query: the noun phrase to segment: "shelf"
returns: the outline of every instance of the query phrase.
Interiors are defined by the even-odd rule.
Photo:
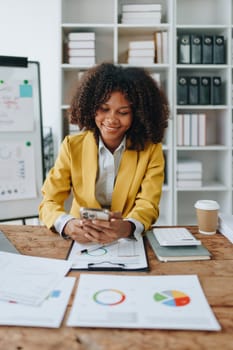
[[[166,176],[167,182],[163,187],[159,223],[165,225],[182,225],[195,223],[195,213],[193,205],[197,199],[211,199],[219,202],[221,209],[231,213],[233,206],[233,196],[232,167],[233,153],[232,134],[233,112],[232,86],[233,76],[233,61],[232,57],[233,47],[232,39],[233,35],[233,0],[133,0],[61,0],[61,44],[63,53],[69,32],[75,32],[94,31],[96,36],[96,63],[107,61],[124,66],[129,66],[127,60],[129,41],[148,40],[153,40],[155,31],[164,31],[168,33],[168,58],[166,62],[142,65],[151,73],[159,73],[161,86],[166,92],[170,105],[170,116],[169,125],[163,147],[166,163]],[[177,39],[178,34],[194,34],[209,35],[223,35],[225,46],[225,63],[217,64],[180,64],[178,60]],[[177,104],[178,76],[193,77],[220,77],[222,85],[222,99],[219,100],[221,104],[181,104]],[[177,146],[177,114],[206,114],[206,146]],[[122,5],[131,3],[140,4],[149,4],[160,3],[162,7],[162,18],[161,23],[153,25],[149,24],[126,24],[120,23],[122,12]],[[177,161],[183,158],[202,162],[203,168],[203,180],[204,186],[200,188],[176,188]],[[71,92],[78,79],[78,73],[84,71],[90,67],[89,65],[70,65],[63,54],[60,70],[61,74],[61,119],[69,106]]]

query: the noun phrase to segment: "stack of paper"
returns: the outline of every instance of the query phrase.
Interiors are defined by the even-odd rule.
[[[72,64],[83,65],[91,65],[95,64],[95,32],[72,32],[68,34],[68,63]]]
[[[1,311],[0,316],[0,325],[17,326],[42,327],[57,328],[61,325],[70,296],[75,282],[75,277],[64,277],[62,281],[56,286],[42,303],[38,306],[31,306],[18,303],[13,303],[4,301],[0,301],[0,307]]]
[[[219,232],[221,232],[232,244],[233,242],[233,215],[229,214],[227,214],[219,213],[219,224],[218,228]]]
[[[128,64],[141,64],[139,65],[150,64],[159,63],[159,64],[168,62],[168,31],[156,31],[153,36],[155,40],[151,40],[131,41],[129,42],[128,51]]]
[[[162,4],[124,4],[122,7],[122,20],[121,22],[125,24],[157,24],[161,23],[162,14],[161,12],[162,8]]]
[[[71,263],[68,261],[56,259],[43,258],[28,256],[5,252],[0,252],[0,307],[1,311],[0,316],[0,324],[9,325],[35,326],[58,327],[61,322],[72,290],[74,283],[74,279],[64,277],[71,268]]]
[[[177,168],[177,187],[183,188],[190,187],[201,187],[202,185],[202,162],[198,161],[191,160],[186,160],[178,161]]]
[[[153,40],[147,40],[143,41],[131,41],[129,42],[128,53],[128,64],[137,64],[141,65],[150,64],[154,64],[155,58],[155,44]]]

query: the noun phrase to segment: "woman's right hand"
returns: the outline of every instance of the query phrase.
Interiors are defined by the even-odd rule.
[[[85,243],[89,243],[90,241],[89,239],[85,237],[86,232],[83,228],[82,224],[82,220],[78,219],[70,219],[66,224],[63,230],[64,233],[72,239],[78,242],[83,244]]]

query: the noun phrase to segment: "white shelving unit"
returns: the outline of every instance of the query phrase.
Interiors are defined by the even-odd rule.
[[[194,202],[199,199],[212,199],[218,201],[222,211],[232,213],[232,106],[231,102],[232,70],[231,54],[232,28],[232,0],[208,0],[204,1],[198,0],[177,0],[174,14],[175,18],[174,38],[180,34],[185,33],[194,34],[199,33],[207,35],[223,35],[226,43],[226,62],[223,64],[177,64],[178,57],[175,58],[176,65],[173,85],[174,89],[174,100],[176,96],[177,79],[180,75],[195,76],[201,77],[206,76],[210,77],[221,76],[223,87],[223,97],[221,105],[178,105],[174,106],[174,115],[181,113],[205,113],[207,116],[207,146],[177,146],[177,118],[174,118],[174,133],[175,137],[174,148],[174,178],[177,172],[177,165],[179,161],[186,158],[202,162],[202,177],[203,181],[201,187],[197,187],[178,188],[174,183],[175,223],[182,224],[189,224],[196,223],[195,213],[193,209]]]
[[[80,66],[68,64],[66,47],[68,32],[95,32],[96,63],[107,61],[127,66],[127,53],[129,41],[153,39],[155,31],[166,31],[168,35],[168,60],[164,63],[144,65],[151,73],[159,73],[161,83],[167,94],[170,105],[170,116],[169,125],[163,147],[166,160],[166,180],[164,184],[158,225],[171,225],[196,224],[194,204],[198,199],[213,199],[218,201],[223,212],[232,213],[233,204],[232,169],[233,150],[232,145],[232,44],[233,21],[232,8],[233,0],[91,0],[61,0],[61,118],[63,126],[64,135],[70,132],[65,121],[65,116],[73,91],[78,79],[78,73],[90,68],[84,64]],[[213,35],[224,35],[226,46],[226,64],[178,64],[177,50],[177,37],[182,33],[186,34],[199,33]],[[177,100],[177,82],[180,75],[200,77],[205,76],[213,77],[217,76],[221,77],[223,84],[223,103],[219,105],[178,105]],[[187,113],[207,113],[207,124],[208,144],[204,146],[177,146],[177,115]],[[123,4],[162,4],[162,20],[158,25],[144,24],[120,24]],[[203,170],[203,185],[197,188],[192,186],[178,189],[176,179],[178,162],[183,159],[196,160],[202,162]]]

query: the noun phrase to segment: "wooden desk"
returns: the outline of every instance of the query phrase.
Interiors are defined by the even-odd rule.
[[[189,350],[216,349],[233,350],[233,246],[222,235],[206,236],[197,234],[197,227],[188,227],[204,244],[213,254],[211,261],[172,262],[164,263],[158,261],[149,246],[147,244],[150,268],[150,272],[144,272],[139,275],[154,275],[197,274],[209,303],[222,327],[221,332],[199,331],[182,331],[148,330],[110,329],[78,328],[66,327],[66,319],[71,307],[72,296],[62,326],[58,329],[0,326],[0,350],[7,350],[85,350],[161,350]],[[0,224],[0,228],[23,254],[34,256],[58,258],[65,258],[71,242],[63,240],[59,236],[40,226],[17,226]],[[76,288],[80,272],[72,271],[69,276],[77,276]],[[137,274],[127,272],[126,274],[133,275]]]

